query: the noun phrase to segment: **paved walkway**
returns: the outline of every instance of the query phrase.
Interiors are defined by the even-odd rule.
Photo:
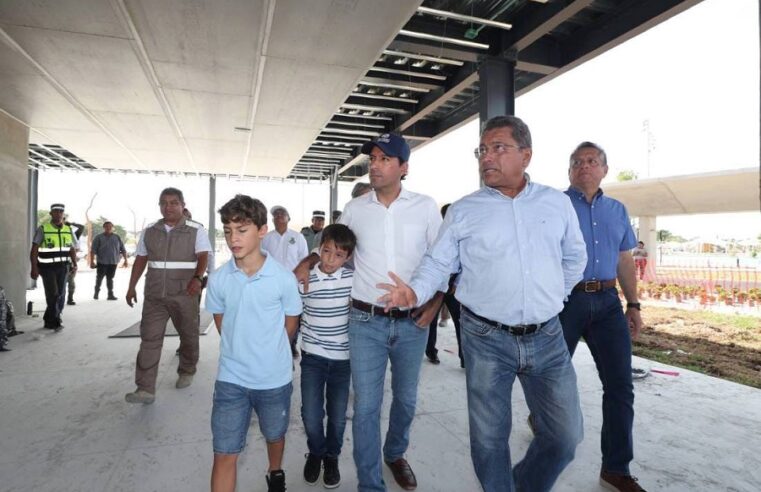
[[[126,404],[122,396],[133,389],[133,370],[139,339],[108,339],[111,335],[139,320],[141,304],[131,310],[124,301],[91,300],[94,273],[85,267],[78,277],[77,306],[67,306],[64,313],[65,330],[57,335],[42,328],[41,317],[21,317],[18,328],[27,332],[11,339],[12,352],[0,353],[0,491],[207,491],[212,459],[210,424],[211,397],[218,353],[218,336],[214,330],[202,338],[199,372],[191,388],[175,390],[177,337],[167,338],[162,356],[156,403],[145,407]],[[761,490],[761,394],[759,390],[659,364],[656,367],[679,371],[679,377],[654,374],[636,383],[635,461],[632,471],[648,491],[757,491]],[[469,455],[464,371],[459,368],[452,325],[440,330],[441,365],[423,364],[417,410],[408,457],[418,477],[420,492],[478,491]],[[585,439],[577,451],[577,457],[558,480],[555,491],[598,491],[601,389],[590,355],[582,343],[575,357],[585,421]],[[301,478],[306,443],[299,412],[299,390],[295,390],[284,462],[289,492],[320,490],[306,485]],[[240,461],[238,490],[266,491],[263,475],[266,468],[264,443],[255,423],[249,433],[249,444]],[[518,384],[514,393],[514,425],[511,444],[516,462],[524,453],[530,440],[523,395]],[[348,425],[341,463],[343,482],[339,490],[357,490],[351,453],[353,439]],[[129,271],[117,270],[117,293],[122,300]],[[44,309],[41,288],[29,293],[38,314]],[[389,490],[399,490],[387,470],[383,471]],[[635,359],[635,366],[651,367],[650,361]],[[383,415],[388,415],[389,391],[388,387]],[[299,368],[294,385],[298,388]]]

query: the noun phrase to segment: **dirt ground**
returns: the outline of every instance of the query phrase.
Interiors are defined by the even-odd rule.
[[[714,313],[706,311],[687,311],[673,308],[646,306],[641,313],[645,327],[634,344],[634,351],[636,355],[664,363],[689,369],[761,389],[761,318],[756,317]]]

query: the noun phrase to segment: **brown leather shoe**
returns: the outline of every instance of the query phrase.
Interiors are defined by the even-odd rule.
[[[600,485],[607,490],[622,492],[646,492],[643,488],[639,486],[637,478],[630,475],[623,475],[610,473],[603,470],[600,474]]]
[[[400,487],[405,490],[415,490],[417,486],[416,478],[408,462],[403,458],[399,458],[393,462],[385,461],[386,465],[391,469],[395,480]]]

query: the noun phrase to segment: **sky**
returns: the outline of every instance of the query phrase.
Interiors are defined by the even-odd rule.
[[[634,170],[640,178],[682,175],[742,168],[759,168],[759,20],[757,0],[705,0],[692,8],[516,99],[516,114],[531,127],[534,155],[528,171],[533,180],[559,188],[567,188],[568,155],[579,142],[590,139],[606,148],[610,170],[602,188],[622,170]],[[55,201],[64,201],[72,219],[80,222],[93,194],[97,191],[89,218],[104,216],[130,230],[160,217],[157,204],[159,191],[168,185],[178,187],[185,192],[186,203],[196,219],[208,225],[208,178],[153,176],[117,173],[86,173],[49,171],[40,173],[39,200],[40,209]],[[430,195],[440,204],[449,203],[478,188],[477,162],[471,152],[478,144],[478,123],[477,119],[412,152],[409,175],[404,184],[408,189]],[[244,181],[222,178],[217,181],[217,208],[236,193],[245,193],[261,199],[267,206],[282,205],[289,209],[294,230],[308,224],[313,209],[328,210],[329,190],[327,182],[298,183],[267,181]],[[761,232],[761,212],[658,217],[658,227],[686,237],[756,238]],[[339,184],[339,209],[347,202],[353,184]]]

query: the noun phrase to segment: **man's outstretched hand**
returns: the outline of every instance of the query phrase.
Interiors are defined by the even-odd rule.
[[[388,291],[388,293],[378,298],[378,302],[385,307],[386,313],[393,308],[402,308],[406,309],[415,307],[417,303],[417,297],[414,291],[402,280],[393,272],[388,273],[394,284],[384,283],[380,283],[375,286],[378,288],[383,289]]]

